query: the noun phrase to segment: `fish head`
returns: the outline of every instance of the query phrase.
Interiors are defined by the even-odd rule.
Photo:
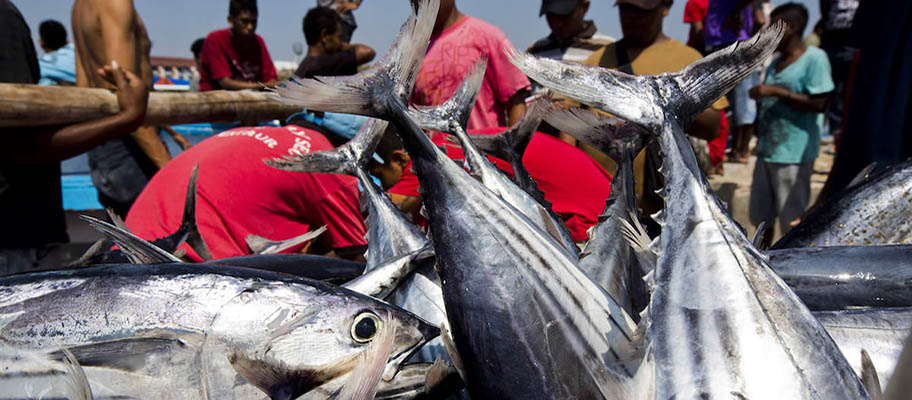
[[[319,386],[351,372],[385,326],[390,325],[394,328],[392,346],[381,377],[385,381],[392,380],[406,360],[423,345],[439,334],[439,329],[407,311],[375,299],[343,288],[322,284],[312,286],[287,284],[253,289],[270,293],[251,293],[240,296],[234,303],[250,302],[246,304],[232,305],[232,312],[226,313],[219,326],[222,330],[235,330],[229,349],[229,360],[236,371],[251,383],[271,396],[294,398]],[[250,324],[241,322],[246,318],[250,319]]]

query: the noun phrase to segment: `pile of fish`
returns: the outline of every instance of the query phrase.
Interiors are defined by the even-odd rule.
[[[264,161],[273,167],[302,172],[347,174],[358,178],[368,202],[368,252],[364,268],[313,257],[267,254],[188,266],[172,253],[187,238],[195,248],[206,248],[193,222],[194,178],[189,183],[185,222],[171,241],[151,243],[133,236],[124,227],[90,220],[118,246],[118,253],[98,252],[83,259],[132,261],[0,279],[0,398],[253,398],[294,399],[446,398],[464,386],[463,396],[478,399],[673,399],[708,398],[857,399],[902,398],[912,372],[912,350],[901,353],[912,324],[912,248],[908,247],[912,164],[904,164],[859,181],[833,200],[819,207],[770,251],[760,250],[742,233],[709,187],[683,131],[694,116],[732,88],[772,53],[783,33],[781,23],[670,75],[634,76],[595,67],[566,64],[509,51],[510,59],[531,78],[557,92],[618,118],[603,119],[586,109],[555,110],[546,95],[531,104],[521,122],[500,135],[470,136],[464,128],[483,80],[485,61],[480,59],[450,100],[437,108],[409,108],[408,100],[437,15],[437,0],[424,0],[406,23],[387,56],[376,65],[350,78],[291,79],[274,90],[274,99],[314,110],[350,113],[373,117],[352,141],[334,150]],[[533,132],[542,120],[610,155],[619,164],[609,200],[581,252],[519,161]],[[421,184],[429,235],[412,225],[368,176],[367,165],[382,136],[394,132],[400,136]],[[665,209],[653,217],[662,226],[660,236],[651,239],[641,227],[634,193],[633,158],[649,141],[656,141],[663,157]],[[465,162],[457,165],[433,143],[423,129],[450,133],[465,151]],[[503,158],[515,167],[512,179],[497,170],[484,153]],[[287,244],[253,239],[250,245],[269,253]]]

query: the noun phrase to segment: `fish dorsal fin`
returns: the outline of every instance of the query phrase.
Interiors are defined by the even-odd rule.
[[[620,220],[624,236],[637,258],[639,259],[644,272],[648,273],[654,270],[659,258],[653,248],[653,242],[648,235],[636,216],[635,212],[632,211],[627,219],[620,216],[612,216],[612,218],[616,217],[621,219]]]
[[[106,207],[105,211],[111,222],[114,226],[120,229],[125,231],[129,231],[122,218],[117,214],[116,214],[112,208]]]
[[[543,225],[542,227],[545,232],[553,238],[560,244],[564,242],[563,238],[560,232],[560,227],[556,226],[554,222],[551,218],[549,213],[547,209],[540,205],[539,204],[537,208],[540,214]],[[574,249],[567,249],[570,250],[576,250]]]
[[[448,331],[446,324],[440,324],[440,337],[444,345],[445,349],[460,377],[465,381],[467,375],[463,361],[451,336]]]
[[[875,161],[860,171],[847,186],[842,190],[846,190],[856,186],[866,181],[877,164]]]
[[[250,250],[255,254],[279,254],[291,248],[316,238],[328,230],[325,225],[315,230],[289,239],[278,241],[273,241],[263,237],[251,234],[245,240]]]
[[[181,225],[179,229],[186,233],[185,241],[203,261],[211,260],[213,257],[198,228],[196,216],[197,183],[199,171],[199,164],[196,164],[193,169],[190,178],[185,198],[185,202]]]
[[[883,395],[877,371],[869,355],[866,350],[862,349],[861,352],[861,380],[867,391],[871,399],[872,400],[879,400],[883,399]]]
[[[74,266],[79,266],[88,265],[91,259],[97,255],[103,253],[105,249],[110,247],[110,240],[103,238],[96,241],[85,251],[83,255],[76,260],[67,265],[71,267]]]
[[[65,348],[61,350],[63,357],[63,363],[66,367],[68,379],[69,398],[72,400],[91,400],[94,398],[90,384],[84,370],[75,355],[69,350]]]
[[[108,223],[83,214],[80,218],[88,222],[91,226],[99,231],[111,240],[115,242],[134,264],[151,264],[170,263],[172,262],[179,263],[183,262],[173,255],[149,242],[140,238],[125,230]]]
[[[751,240],[752,244],[757,248],[762,250],[762,243],[764,236],[767,232],[767,226],[766,221],[761,221],[757,227],[754,235]]]

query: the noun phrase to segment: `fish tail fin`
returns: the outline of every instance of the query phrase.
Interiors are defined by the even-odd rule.
[[[138,237],[126,230],[87,215],[82,215],[79,217],[111,240],[116,243],[132,262],[136,264],[154,264],[175,262],[180,263],[182,261],[173,255],[149,242]]]
[[[266,164],[272,167],[285,170],[299,172],[340,174],[358,176],[360,171],[365,170],[384,134],[389,124],[385,121],[374,119],[370,119],[352,140],[336,149],[321,151],[300,155],[287,155],[282,158],[268,159],[263,160]]]
[[[633,159],[645,146],[648,141],[648,132],[634,125],[626,124],[619,120],[605,117],[592,111],[579,108],[571,108],[569,109],[554,109],[544,118],[548,123],[565,133],[598,149],[606,154],[618,163],[622,163],[625,159]]]
[[[212,260],[212,255],[198,228],[196,217],[197,182],[199,170],[199,163],[193,169],[189,180],[186,194],[182,219],[179,230],[183,231],[187,235],[185,240],[192,249],[196,252],[198,256],[204,260]]]
[[[407,103],[430,37],[435,22],[439,4],[438,0],[422,0],[416,14],[411,14],[387,54],[372,67],[353,76],[335,77],[317,77],[313,79],[302,79],[294,77],[280,84],[274,89],[270,97],[274,100],[315,110],[362,115],[378,118],[385,116],[384,104],[389,100],[384,97],[393,93],[403,105]]]
[[[467,124],[483,82],[487,64],[487,59],[483,57],[475,61],[475,65],[466,74],[462,82],[451,97],[441,105],[435,106],[413,106],[409,111],[409,115],[421,128],[450,133],[454,133],[456,126],[451,125],[455,122],[458,126],[464,128]]]
[[[508,55],[513,63],[534,80],[583,103],[600,109],[622,119],[650,128],[660,126],[670,112],[683,125],[729,91],[759,66],[773,52],[784,33],[784,24],[779,23],[760,32],[752,39],[731,45],[689,65],[679,72],[654,75],[633,76],[620,72],[593,66],[568,64],[557,61],[537,58],[528,54],[522,54],[513,49],[507,49]]]

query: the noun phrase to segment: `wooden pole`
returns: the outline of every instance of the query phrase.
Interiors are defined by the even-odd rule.
[[[0,84],[0,127],[18,127],[62,125],[96,119],[115,114],[120,110],[115,95],[111,90],[101,89],[13,84]],[[210,91],[195,93],[175,93],[151,92],[145,121],[145,125],[169,125],[206,122],[255,121],[281,119],[301,110],[300,106],[290,106],[268,99],[263,92]]]

